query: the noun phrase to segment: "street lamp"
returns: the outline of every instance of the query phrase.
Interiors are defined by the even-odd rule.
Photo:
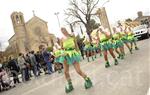
[[[56,15],[58,21],[59,29],[60,27],[60,21],[58,16],[59,14],[59,12],[57,12],[53,14]]]

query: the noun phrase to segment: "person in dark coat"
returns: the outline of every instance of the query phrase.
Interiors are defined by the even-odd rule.
[[[32,66],[29,54],[30,52],[26,54],[25,59],[25,60],[29,65],[28,70],[29,68],[29,76],[32,77],[31,70],[32,72]]]
[[[41,50],[39,53],[39,55],[41,67],[45,73],[45,74],[49,74],[45,71],[47,71],[46,61],[45,63],[44,58]]]
[[[37,54],[36,52],[35,56],[37,63],[37,69],[39,72],[39,74],[42,73],[40,69],[41,69],[41,62],[42,64],[41,60],[41,56],[39,51],[37,51]]]
[[[31,60],[32,70],[35,77],[37,77],[39,75],[39,71],[37,69],[37,63],[36,58],[34,52],[35,51],[31,51],[29,54],[30,60]]]
[[[53,55],[49,52],[48,51],[44,46],[42,50],[42,54],[44,58],[44,62],[45,61],[47,67],[48,73],[49,74],[53,73],[52,64],[52,60],[50,60],[54,58],[51,58],[51,55]]]
[[[15,85],[17,83],[20,83],[18,76],[20,69],[18,64],[16,60],[11,57],[9,59],[8,65],[8,69],[9,67],[12,75],[13,75]]]

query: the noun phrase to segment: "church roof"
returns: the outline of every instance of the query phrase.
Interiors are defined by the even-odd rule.
[[[14,38],[16,37],[14,33],[12,37],[11,35],[11,38],[7,41],[10,41],[14,39],[16,39]]]
[[[46,21],[36,16],[33,16],[31,19],[26,22],[26,24],[27,24],[33,21],[34,20],[38,19],[39,20],[45,23],[48,23]]]
[[[135,20],[135,21],[148,18],[149,20],[150,18],[150,16],[144,16],[140,17],[137,17]]]

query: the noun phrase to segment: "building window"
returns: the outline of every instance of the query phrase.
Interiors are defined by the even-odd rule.
[[[20,23],[18,15],[17,14],[16,19],[17,23],[19,24]]]

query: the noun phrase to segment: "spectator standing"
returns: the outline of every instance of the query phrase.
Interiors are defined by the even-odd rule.
[[[28,71],[29,69],[29,76],[32,77],[32,76],[31,72],[32,68],[30,57],[28,52],[25,57],[25,61],[29,64]]]
[[[41,60],[40,56],[41,58],[40,53],[38,50],[36,54],[35,55],[35,56],[37,63],[37,69],[39,73],[39,76],[41,72],[42,73],[40,69],[41,69]]]
[[[20,69],[18,64],[17,64],[16,60],[11,57],[10,56],[8,64],[8,68],[10,68],[11,73],[13,76],[14,81],[15,85],[16,83],[20,83],[18,76],[19,74]]]
[[[44,61],[46,62],[48,73],[49,74],[53,73],[51,59],[51,53],[47,51],[47,49],[43,47],[42,52],[43,58],[44,56]]]
[[[24,82],[29,80],[29,74],[27,64],[22,53],[20,53],[18,59],[18,63],[20,67],[22,75],[22,81]]]
[[[39,54],[41,66],[41,69],[42,67],[46,75],[48,73],[46,72],[47,70],[47,66],[45,60],[44,62],[44,58],[41,50],[39,53]]]
[[[33,73],[36,78],[38,74],[39,73],[37,69],[37,63],[34,53],[34,51],[31,51],[29,54],[31,62]]]

